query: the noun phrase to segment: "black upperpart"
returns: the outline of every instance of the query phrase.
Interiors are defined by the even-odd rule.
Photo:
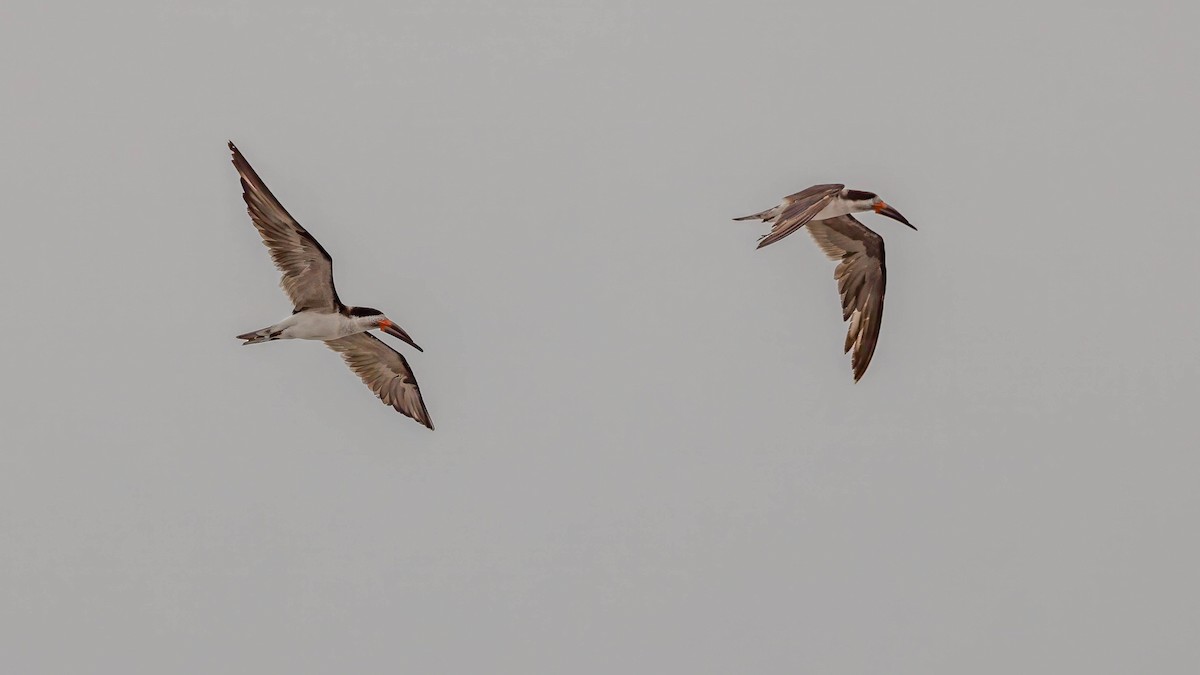
[[[845,191],[845,199],[852,201],[872,201],[877,198],[877,194],[868,191],[852,190],[849,189]]]
[[[380,316],[384,313],[376,309],[365,307],[351,307],[346,310],[347,315],[354,317]]]

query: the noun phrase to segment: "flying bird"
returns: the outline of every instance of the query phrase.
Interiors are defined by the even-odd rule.
[[[344,305],[339,299],[332,276],[332,258],[319,242],[287,212],[231,141],[232,163],[239,173],[249,215],[282,276],[280,284],[295,306],[291,316],[271,326],[237,336],[246,346],[281,339],[320,340],[343,357],[344,361],[383,402],[432,430],[433,426],[414,375],[405,357],[367,331],[377,328],[423,352],[403,329],[377,309]]]
[[[758,219],[773,225],[769,233],[760,238],[758,249],[774,243],[805,226],[816,243],[831,260],[840,261],[834,272],[843,307],[843,319],[850,322],[844,348],[845,353],[853,350],[851,360],[855,383],[863,376],[875,351],[880,329],[886,283],[884,240],[850,214],[871,211],[894,219],[916,230],[908,220],[874,193],[847,189],[841,184],[824,184],[813,186],[784,198],[780,204],[764,211],[735,219],[740,221]]]

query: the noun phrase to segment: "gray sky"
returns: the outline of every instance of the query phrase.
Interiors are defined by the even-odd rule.
[[[0,657],[12,672],[833,673],[1195,672],[1200,611],[1196,411],[1200,399],[1196,200],[1200,63],[1194,2],[1097,9],[1097,3],[965,4],[648,3],[640,1],[327,3],[42,3],[8,0],[0,11],[4,348],[0,353]],[[306,341],[243,348],[231,336],[281,320],[291,310],[241,201],[225,141],[233,138],[289,210],[333,253],[342,299],[383,309],[428,351],[407,351],[438,429],[432,433],[380,404],[331,351]],[[804,234],[755,252],[762,227],[729,221],[821,181],[878,192],[921,229],[864,215],[887,240],[890,284],[880,346],[864,380],[852,385],[831,265]]]

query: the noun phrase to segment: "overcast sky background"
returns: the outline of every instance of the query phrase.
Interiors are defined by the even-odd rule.
[[[994,4],[574,1],[552,2],[5,2],[0,8],[3,349],[0,354],[0,656],[5,672],[820,673],[1194,672],[1200,657],[1198,290],[1199,6],[1180,2],[1101,9],[1094,3]],[[225,141],[233,139],[291,213],[333,253],[342,299],[382,309],[427,350],[407,353],[438,429],[432,433],[379,403],[332,351],[303,340],[243,348],[232,336],[281,320],[291,309],[243,206]],[[862,383],[852,384],[832,267],[805,234],[756,252],[761,226],[729,221],[823,181],[879,192],[921,231],[867,213],[862,220],[886,237],[890,283],[880,345]]]

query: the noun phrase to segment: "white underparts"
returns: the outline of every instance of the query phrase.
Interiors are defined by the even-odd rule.
[[[374,326],[360,318],[348,317],[340,313],[323,313],[304,311],[293,315],[271,327],[272,333],[278,332],[280,339],[332,340],[369,330]]]
[[[813,217],[813,220],[823,220],[853,213],[861,212],[872,210],[874,204],[870,201],[850,201],[836,195],[824,208]]]

